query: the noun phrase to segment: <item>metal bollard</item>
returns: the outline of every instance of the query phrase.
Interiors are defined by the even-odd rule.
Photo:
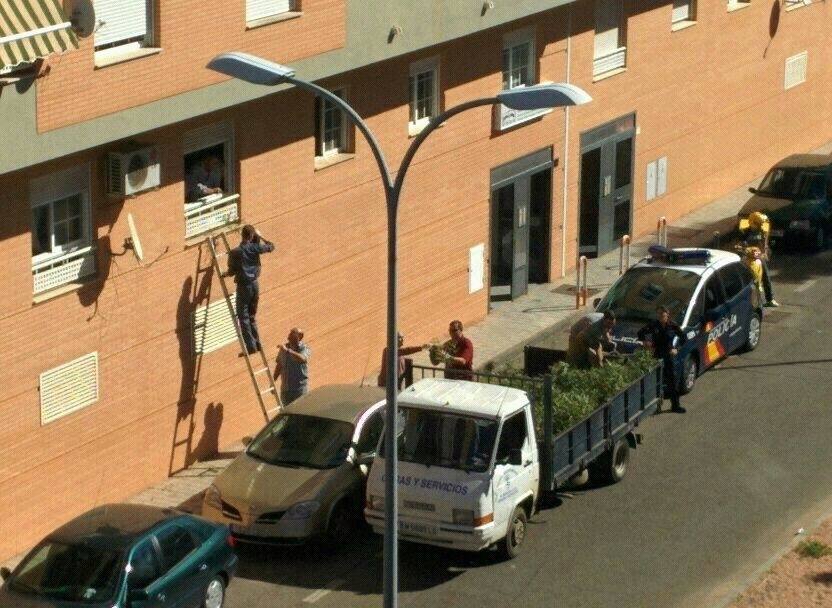
[[[625,235],[621,238],[619,262],[619,275],[621,275],[628,270],[630,261],[630,235]]]
[[[657,240],[659,245],[667,247],[667,221],[665,216],[661,216],[657,223]]]
[[[587,284],[587,256],[580,256],[576,275],[576,310],[586,306],[588,293]]]
[[[720,231],[716,230],[715,230],[713,234],[713,246],[716,250],[721,248],[721,236]]]

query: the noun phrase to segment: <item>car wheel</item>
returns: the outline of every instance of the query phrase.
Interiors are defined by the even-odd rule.
[[[346,543],[353,531],[355,523],[354,513],[347,500],[341,500],[336,505],[330,515],[327,525],[326,538],[328,542],[334,545],[339,546]]]
[[[225,584],[223,579],[219,576],[215,576],[209,583],[205,590],[204,608],[221,608],[224,606],[225,592]]]
[[[514,510],[511,517],[506,535],[501,544],[500,551],[505,558],[512,559],[519,555],[521,547],[525,539],[527,528],[527,516],[525,510],[522,505],[518,505]]]
[[[815,231],[814,237],[814,241],[812,244],[812,251],[818,252],[824,250],[826,246],[826,232],[823,226],[818,226]]]
[[[680,394],[684,395],[689,393],[693,390],[699,371],[698,361],[695,355],[689,354],[685,359],[682,366],[682,376],[679,390]]]
[[[757,312],[753,312],[749,321],[747,329],[747,339],[742,349],[742,352],[749,352],[754,350],[758,345],[760,340],[762,327],[760,314]]]

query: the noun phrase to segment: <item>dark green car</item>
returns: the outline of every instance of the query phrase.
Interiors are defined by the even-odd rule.
[[[759,187],[749,189],[754,195],[739,212],[740,219],[748,217],[753,211],[760,211],[766,214],[771,222],[770,243],[775,246],[785,245],[806,248],[816,251],[825,248],[832,233],[832,156],[817,154],[791,155],[776,164],[763,179]]]
[[[0,608],[221,608],[224,603],[226,587],[236,571],[238,560],[228,528],[181,512],[149,506],[120,504],[98,507],[69,522],[48,536],[33,549],[12,572],[2,569],[4,584],[0,589]]]

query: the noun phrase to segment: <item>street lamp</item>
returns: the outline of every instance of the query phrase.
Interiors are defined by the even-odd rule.
[[[333,93],[311,82],[296,78],[291,68],[243,52],[232,52],[219,55],[209,62],[208,68],[246,82],[267,86],[290,84],[310,91],[325,98],[345,112],[365,137],[377,162],[384,187],[388,219],[387,359],[385,441],[385,498],[384,569],[384,608],[397,607],[398,572],[397,539],[397,499],[398,457],[396,445],[398,368],[397,317],[397,211],[404,178],[415,154],[428,135],[449,118],[469,109],[500,104],[516,110],[533,110],[584,104],[591,101],[591,97],[579,87],[564,83],[539,85],[503,90],[493,97],[472,100],[453,107],[435,116],[411,143],[404,156],[394,180],[378,142],[368,126],[352,107]]]

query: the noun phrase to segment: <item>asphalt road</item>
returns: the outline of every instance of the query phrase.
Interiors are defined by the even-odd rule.
[[[683,399],[687,415],[665,413],[648,420],[642,428],[645,440],[633,454],[627,478],[620,484],[562,494],[557,504],[542,511],[532,520],[523,555],[510,562],[501,562],[494,552],[473,555],[403,543],[400,553],[400,606],[405,607],[472,607],[536,606],[625,608],[714,606],[741,589],[768,559],[788,545],[798,527],[810,527],[823,511],[832,507],[832,322],[832,252],[816,256],[780,255],[774,265],[776,296],[783,306],[766,315],[761,345],[752,353],[731,357],[700,378],[693,393]],[[242,549],[240,573],[229,589],[228,608],[284,607],[317,605],[324,607],[382,606],[381,541],[368,532],[356,533],[353,545],[339,549]]]

